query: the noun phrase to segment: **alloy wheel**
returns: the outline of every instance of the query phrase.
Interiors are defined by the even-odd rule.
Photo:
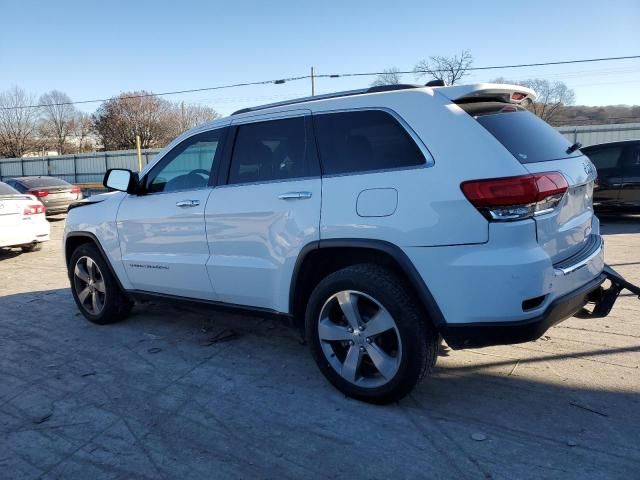
[[[386,384],[397,374],[402,357],[402,344],[397,325],[389,311],[379,302],[370,296],[358,291],[346,290],[335,293],[326,301],[321,310],[318,323],[318,334],[321,347],[326,359],[335,371],[345,380],[355,385],[366,388],[375,388]]]
[[[87,256],[83,256],[78,259],[74,268],[74,287],[79,301],[81,305],[86,311],[92,315],[99,315],[102,311],[104,307],[106,298],[106,288],[103,275],[99,267],[95,261]]]

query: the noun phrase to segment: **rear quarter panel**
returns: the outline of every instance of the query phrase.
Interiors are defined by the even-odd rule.
[[[461,193],[460,185],[464,180],[521,175],[527,172],[500,143],[459,107],[430,88],[362,96],[346,97],[339,102],[318,101],[310,105],[315,114],[334,110],[383,108],[396,113],[421,140],[423,153],[434,160],[433,166],[345,175],[323,177],[323,196],[321,230],[321,238],[366,238],[386,240],[400,246],[432,246],[483,243],[488,241],[488,223]],[[397,206],[393,214],[379,217],[360,217],[357,208],[358,195],[365,189],[395,189],[398,193]]]

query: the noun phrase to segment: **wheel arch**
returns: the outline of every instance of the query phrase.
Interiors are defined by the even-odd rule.
[[[383,240],[342,238],[316,241],[307,244],[301,251],[297,259],[292,275],[289,292],[289,311],[293,316],[295,321],[303,325],[304,308],[311,293],[319,281],[327,275],[342,268],[359,263],[374,263],[390,268],[405,279],[436,328],[440,327],[445,321],[441,311],[429,289],[411,261],[401,248],[394,244]]]
[[[119,277],[114,269],[108,256],[96,236],[90,232],[71,232],[66,235],[64,247],[65,263],[68,269],[69,263],[74,251],[83,244],[92,244],[96,246],[100,252],[111,273],[122,291],[125,291]]]

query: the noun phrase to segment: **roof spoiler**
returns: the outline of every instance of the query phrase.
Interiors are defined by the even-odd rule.
[[[506,84],[479,83],[481,84],[462,85],[447,87],[435,87],[438,92],[453,101],[458,103],[462,103],[466,101],[478,101],[484,98],[491,99],[498,99],[507,103],[513,103],[517,104],[521,103],[526,99],[533,101],[537,96],[534,90],[523,86]]]

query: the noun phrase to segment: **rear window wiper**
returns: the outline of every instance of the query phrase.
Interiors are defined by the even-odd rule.
[[[576,142],[571,145],[571,146],[567,148],[566,153],[566,154],[570,154],[574,152],[582,147],[582,144],[578,142]]]

